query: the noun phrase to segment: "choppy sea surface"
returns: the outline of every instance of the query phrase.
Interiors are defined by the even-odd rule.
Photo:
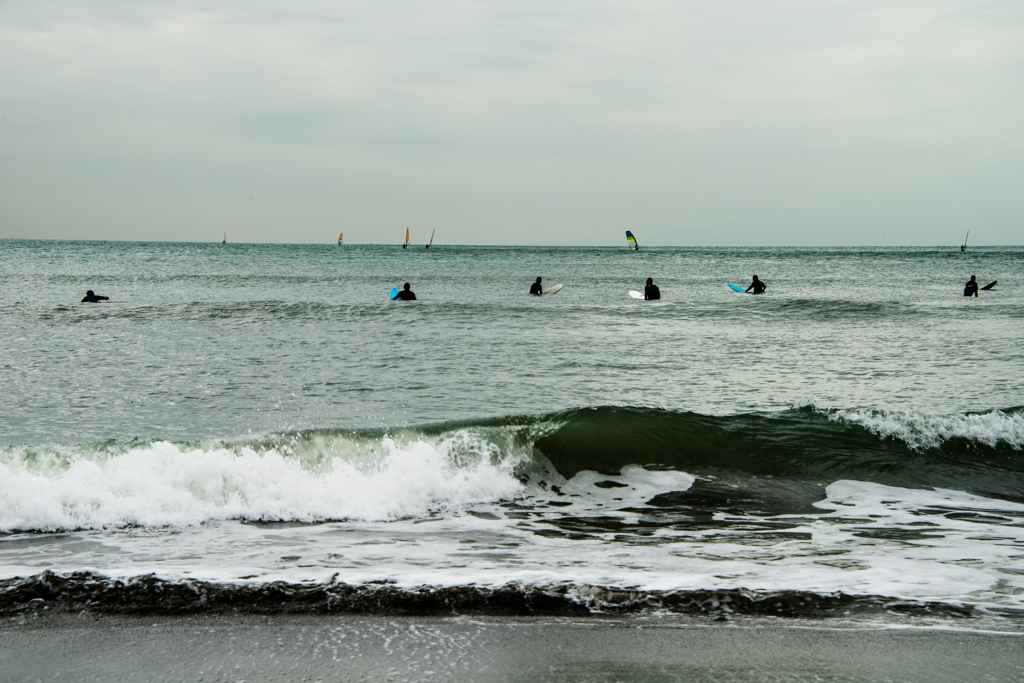
[[[560,613],[677,611],[823,617],[889,612],[1024,622],[1024,248],[664,249],[432,247],[0,241],[0,611],[56,606],[137,611],[266,610],[413,613]],[[736,294],[725,283],[748,284],[755,273],[769,285],[764,295]],[[663,291],[658,303],[629,298],[649,276]],[[969,276],[999,285],[975,299],[961,296]],[[526,293],[537,275],[562,291],[538,298]],[[388,292],[408,281],[419,300],[391,303]],[[88,288],[111,299],[99,304],[79,303]]]

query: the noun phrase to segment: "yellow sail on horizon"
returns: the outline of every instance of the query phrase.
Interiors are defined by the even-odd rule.
[[[409,229],[407,226],[405,242],[403,246],[403,248],[404,248],[408,247],[410,238],[409,235]]]

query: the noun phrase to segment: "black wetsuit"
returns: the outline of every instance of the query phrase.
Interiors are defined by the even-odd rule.
[[[536,282],[531,285],[530,294],[533,295],[542,295],[543,292],[541,283]]]
[[[416,300],[415,294],[410,290],[402,290],[395,296],[393,300],[402,300],[409,301]]]
[[[645,285],[644,294],[645,300],[660,300],[660,290],[657,285]]]
[[[109,300],[109,297],[105,296],[100,296],[93,294],[88,294],[80,301],[83,302],[96,303],[105,300]]]
[[[967,281],[964,291],[964,296],[967,297],[973,296],[977,297],[979,289],[977,281],[973,280],[968,282]]]
[[[754,294],[759,294],[764,292],[767,286],[760,280],[756,280],[748,287],[746,291],[749,292],[752,288]]]

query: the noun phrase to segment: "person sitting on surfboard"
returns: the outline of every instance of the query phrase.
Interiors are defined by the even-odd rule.
[[[979,289],[978,284],[976,280],[976,276],[972,274],[970,281],[966,283],[964,291],[964,296],[969,297],[971,296],[978,297],[978,293]]]
[[[764,292],[767,286],[766,284],[759,280],[758,276],[753,274],[753,280],[751,284],[745,291],[750,292],[752,288],[754,294],[759,294]]]
[[[403,291],[401,291],[393,297],[393,300],[398,300],[409,301],[416,300],[415,294],[411,291],[410,287],[410,283],[406,282],[408,283],[404,283]]]
[[[99,296],[94,294],[93,290],[88,290],[85,297],[80,301],[82,302],[97,303],[103,300],[109,300],[109,297],[105,296]]]
[[[653,284],[653,278],[647,278],[644,290],[644,300],[660,300],[660,290],[657,286]]]
[[[542,282],[542,278],[537,276],[536,282],[532,284],[530,290],[530,294],[539,296],[543,294],[541,282]]]

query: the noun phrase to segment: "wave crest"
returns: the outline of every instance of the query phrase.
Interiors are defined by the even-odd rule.
[[[826,413],[830,420],[844,424],[859,426],[881,437],[898,439],[916,450],[941,448],[945,443],[956,440],[985,445],[992,449],[1004,444],[1016,450],[1024,449],[1024,412],[1018,408],[1005,412],[998,410],[985,413],[930,414],[907,411],[858,410],[831,410]]]
[[[41,455],[37,449],[8,449],[0,454],[0,530],[55,530],[132,526],[184,526],[222,519],[316,521],[344,519],[385,520],[424,515],[439,508],[514,497],[523,486],[512,474],[516,460],[479,436],[460,430],[440,438],[404,439],[385,435],[376,442],[354,436],[292,441],[292,447],[282,443],[270,448],[217,446],[201,447],[159,441],[121,450],[77,451],[66,449]],[[315,449],[317,440],[328,448]]]

